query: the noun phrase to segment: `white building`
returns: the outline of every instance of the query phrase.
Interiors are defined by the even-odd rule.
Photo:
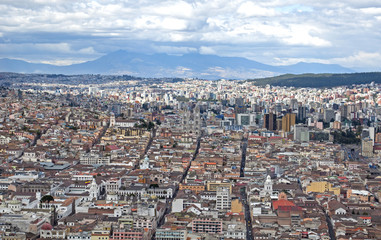
[[[216,209],[219,210],[230,210],[231,208],[231,202],[230,189],[225,187],[219,187],[217,188],[216,199]]]

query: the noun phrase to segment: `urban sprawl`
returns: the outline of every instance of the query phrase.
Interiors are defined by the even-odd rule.
[[[191,79],[166,81],[118,80],[82,84],[52,83],[46,77],[40,81],[24,81],[0,87],[0,238],[5,240],[38,239],[104,240],[118,240],[275,239],[381,239],[381,176],[380,172],[381,142],[381,86],[376,84],[337,87],[325,89],[277,87],[273,86],[259,87],[244,81],[208,81]]]

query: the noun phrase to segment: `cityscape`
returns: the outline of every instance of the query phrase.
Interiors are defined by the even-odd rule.
[[[381,146],[380,116],[381,86],[375,83],[321,89],[267,86],[259,87],[248,81],[178,79],[140,80],[114,76],[70,76],[71,82],[64,78],[52,84],[42,80],[57,75],[25,75],[30,81],[21,81],[13,86],[1,88],[0,136],[1,180],[1,204],[0,227],[2,239],[161,239],[378,239],[381,234],[380,224],[381,214],[379,200],[381,192],[380,164]],[[76,81],[100,77],[104,79],[96,84],[80,84]]]
[[[137,0],[1,0],[0,5],[0,240],[376,240],[381,238],[381,2],[376,0],[346,1],[318,0]]]

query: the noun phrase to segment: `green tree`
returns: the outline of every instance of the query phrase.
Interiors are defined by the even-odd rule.
[[[41,198],[40,202],[45,202],[50,203],[51,201],[55,201],[54,200],[53,196],[49,195],[45,195]]]

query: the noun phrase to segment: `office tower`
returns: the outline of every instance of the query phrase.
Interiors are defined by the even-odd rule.
[[[282,130],[285,132],[289,132],[291,131],[291,127],[295,125],[296,118],[296,114],[292,113],[287,113],[282,119]]]
[[[265,114],[264,117],[263,127],[269,130],[271,130],[271,131],[276,129],[276,118],[274,114],[272,113],[267,113],[269,114]]]
[[[335,120],[335,114],[334,110],[330,109],[324,109],[324,114],[323,118],[324,122],[331,122],[331,120]]]
[[[306,118],[307,108],[304,106],[300,106],[298,107],[297,120],[300,122],[304,121]]]

